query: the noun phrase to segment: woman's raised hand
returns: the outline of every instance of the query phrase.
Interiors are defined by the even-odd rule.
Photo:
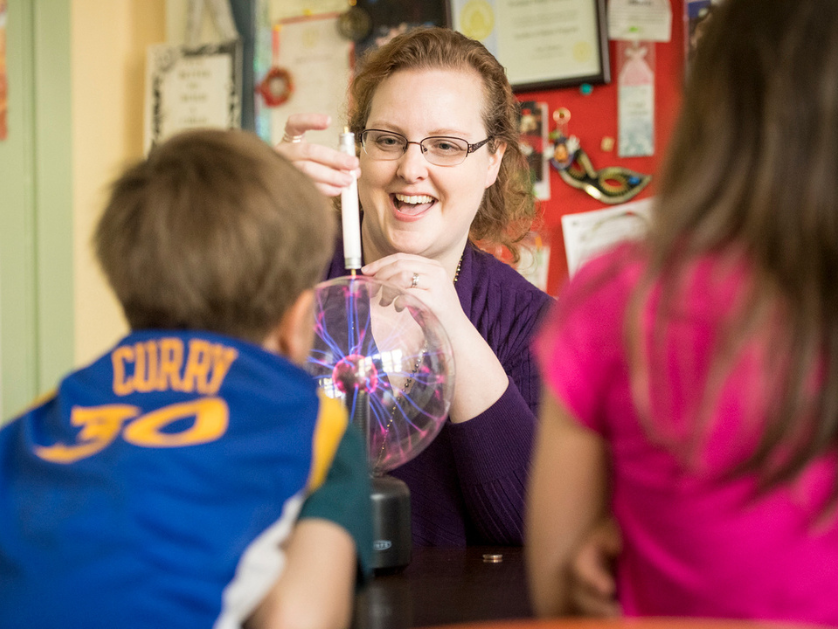
[[[396,253],[382,258],[364,266],[361,270],[365,275],[375,277],[378,281],[386,282],[401,288],[418,298],[435,314],[450,335],[454,333],[457,325],[468,324],[459,301],[454,285],[453,279],[439,262],[422,256],[404,253]],[[388,297],[385,291],[384,300]]]
[[[331,120],[329,116],[324,114],[293,114],[287,119],[283,139],[274,149],[312,179],[318,189],[327,196],[338,196],[344,188],[351,184],[353,176],[357,179],[360,175],[359,161],[357,157],[340,152],[335,148],[306,142],[304,137],[306,132],[312,130],[323,130],[329,127]],[[335,146],[339,136],[335,134]]]
[[[422,256],[404,253],[396,253],[382,258],[362,267],[362,273],[401,288],[421,300],[438,319],[448,335],[457,371],[457,381],[450,409],[450,420],[455,423],[464,422],[481,414],[498,400],[508,387],[509,377],[492,349],[467,317],[460,303],[452,276],[439,262]],[[387,293],[385,289],[383,296],[386,306]],[[398,298],[393,294],[389,299]]]

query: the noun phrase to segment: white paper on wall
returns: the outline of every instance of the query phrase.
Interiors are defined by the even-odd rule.
[[[564,215],[561,220],[567,259],[569,276],[573,275],[584,262],[621,242],[641,238],[647,233],[651,218],[652,197],[637,201],[600,210]]]
[[[306,134],[306,141],[337,148],[338,137],[344,125],[346,97],[351,75],[351,62],[353,51],[353,42],[341,36],[337,26],[339,15],[332,14],[284,22],[274,27],[274,54],[273,65],[289,72],[293,80],[294,88],[287,101],[281,105],[269,109],[272,143],[279,143],[283,138],[285,122],[290,115],[296,113],[323,113],[331,116],[332,125],[324,131],[311,131]]]

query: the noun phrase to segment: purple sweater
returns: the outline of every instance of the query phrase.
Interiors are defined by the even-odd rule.
[[[483,413],[466,422],[457,424],[447,421],[434,441],[419,456],[390,473],[406,482],[411,492],[413,542],[418,545],[463,546],[470,544],[522,544],[524,503],[540,386],[535,360],[530,351],[531,340],[540,318],[554,300],[534,286],[511,267],[469,243],[465,249],[456,288],[464,312],[496,354],[509,377],[509,385],[499,400]],[[328,279],[345,275],[343,245],[339,242],[327,275]]]

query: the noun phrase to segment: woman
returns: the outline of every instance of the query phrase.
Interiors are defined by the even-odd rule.
[[[329,119],[316,115],[292,116],[286,126],[286,139],[276,149],[311,176],[324,193],[335,195],[357,174],[362,212],[363,274],[403,287],[418,297],[437,315],[452,342],[457,378],[449,418],[436,440],[418,457],[392,473],[406,482],[411,490],[414,542],[425,545],[521,544],[523,504],[540,383],[528,348],[533,330],[552,299],[505,264],[475,247],[475,242],[504,245],[515,254],[515,243],[529,228],[535,214],[526,165],[517,144],[517,103],[501,65],[481,44],[449,29],[429,28],[403,33],[365,59],[351,86],[350,128],[360,143],[359,159],[301,141],[306,130],[326,128]],[[328,277],[346,275],[342,247],[338,246]]]
[[[645,244],[620,248],[583,267],[565,289],[538,345],[546,388],[534,462],[527,533],[528,562],[535,610],[542,616],[569,612],[568,570],[577,548],[607,513],[614,515],[622,536],[616,591],[625,615],[758,618],[838,626],[838,519],[838,293],[835,286],[838,250],[838,4],[834,0],[724,0],[709,25],[691,70],[684,104],[659,191],[651,235]]]

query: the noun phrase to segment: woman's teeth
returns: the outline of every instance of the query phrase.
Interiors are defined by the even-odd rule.
[[[414,205],[431,203],[434,199],[432,197],[425,195],[406,195],[396,194],[395,196],[396,200],[402,203]]]

